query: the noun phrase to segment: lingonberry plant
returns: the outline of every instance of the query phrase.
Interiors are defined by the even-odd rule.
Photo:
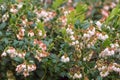
[[[71,80],[75,79],[76,80],[120,80],[120,9],[119,0],[109,0],[111,1],[105,0],[67,0],[0,0],[0,80],[7,80],[5,79],[12,80],[65,80],[63,79]]]

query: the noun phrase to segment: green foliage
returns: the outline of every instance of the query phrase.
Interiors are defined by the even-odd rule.
[[[116,65],[120,68],[120,61],[119,57],[120,49],[120,7],[119,5],[114,8],[110,13],[109,18],[105,17],[106,20],[102,21],[98,21],[103,25],[99,28],[99,24],[94,23],[99,19],[98,16],[103,16],[100,14],[102,9],[99,5],[103,6],[108,1],[104,0],[92,0],[94,1],[86,0],[72,0],[73,2],[66,0],[0,0],[0,80],[34,80],[32,79],[39,80],[63,80],[67,78],[67,80],[72,80],[76,77],[76,80],[93,80],[91,79],[100,80],[116,80],[120,78],[118,72],[112,69],[111,70],[111,66]],[[92,5],[91,16],[89,18],[87,14]],[[108,71],[109,75],[101,74],[102,70],[104,72]]]
[[[68,0],[55,0],[52,5],[52,8],[56,9],[62,5],[63,3],[67,1]]]
[[[68,20],[68,23],[72,23],[73,25],[76,21],[80,20],[82,23],[85,18],[85,14],[83,14],[87,9],[87,5],[83,4],[79,4],[81,5],[77,5],[75,10],[74,10],[67,16]]]

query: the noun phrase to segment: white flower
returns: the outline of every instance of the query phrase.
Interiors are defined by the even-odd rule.
[[[114,55],[115,53],[114,49],[113,51],[112,49],[110,52],[110,55]]]
[[[71,28],[67,28],[66,31],[67,33],[73,35],[74,33]]]
[[[102,24],[100,21],[97,21],[96,24],[99,28],[103,25]]]
[[[82,74],[75,73],[73,77],[73,79],[78,79],[82,78]]]
[[[115,45],[114,44],[110,44],[111,48],[115,48]]]
[[[23,21],[22,19],[22,23],[25,27],[26,26],[28,21],[29,20],[25,19]]]
[[[108,37],[107,33],[106,35],[100,34],[96,35],[98,36],[98,39],[103,40],[103,41],[107,39]]]
[[[107,26],[108,29],[110,29],[110,26]]]
[[[41,11],[41,16],[45,16],[44,17],[48,16],[48,12],[47,12],[44,10]]]
[[[119,72],[120,74],[120,65],[116,63],[113,63],[112,69],[116,72]]]
[[[7,21],[7,20],[9,17],[8,13],[6,13],[2,16],[2,20],[3,22]]]
[[[7,53],[4,51],[1,55],[1,57],[3,57],[7,56]]]
[[[13,48],[11,47],[6,51],[9,55],[11,53],[15,53],[17,51]]]
[[[118,3],[120,1],[118,0],[114,0]]]
[[[88,59],[85,57],[84,56],[83,61],[86,61]]]
[[[79,41],[77,40],[76,39],[75,44],[79,44]]]
[[[120,72],[120,68],[118,68],[114,66],[113,69],[115,72]]]
[[[114,8],[116,5],[113,1],[110,6],[112,8]]]
[[[25,66],[27,65],[23,64],[20,66],[24,69],[27,67]]]
[[[90,35],[85,33],[83,36],[85,38],[89,38],[90,36]]]
[[[100,72],[100,76],[103,77],[105,77],[109,75],[109,72],[107,71],[105,72]]]
[[[119,47],[119,44],[117,43],[113,44],[116,46],[114,47]]]
[[[64,11],[64,14],[65,16],[69,14],[69,11]]]
[[[17,9],[11,8],[10,11],[12,13],[17,13],[19,11]]]
[[[23,73],[24,77],[25,77],[29,76],[29,72],[25,69]]]
[[[32,37],[33,35],[34,37],[34,32],[30,31],[28,34],[28,36]]]
[[[40,36],[42,36],[42,31],[40,29],[38,32],[39,37]]]
[[[76,43],[74,41],[70,44],[72,45],[75,45]]]
[[[91,19],[90,21],[91,25],[93,22]]]
[[[90,48],[92,46],[89,44],[87,44],[87,48]]]
[[[105,50],[101,52],[99,56],[101,57],[110,56],[114,55],[115,53],[115,51],[113,50],[109,50],[107,47]]]
[[[107,33],[105,36],[105,39],[109,38],[108,37]]]
[[[5,9],[5,6],[3,5],[0,6],[2,9]]]
[[[48,15],[48,13],[44,10],[40,11],[42,12],[36,12],[38,18],[44,17]]]
[[[72,3],[72,0],[68,0],[68,3]]]
[[[61,61],[65,63],[70,61],[69,57],[67,57],[63,55],[61,58]]]
[[[69,33],[72,35],[75,33],[73,31]]]
[[[28,72],[30,72],[36,70],[36,66],[34,65],[28,65]]]
[[[48,17],[46,18],[44,18],[44,22],[46,22],[50,20],[50,18]]]
[[[24,3],[20,3],[17,5],[18,9],[22,8],[23,4]]]
[[[72,36],[70,36],[71,40],[75,40],[75,38],[72,34]]]
[[[89,29],[88,34],[91,36],[95,34],[95,33],[94,29],[93,31],[90,31]]]
[[[102,65],[101,70],[105,70],[107,67],[108,66],[103,66]]]
[[[109,10],[110,7],[107,5],[106,4],[103,8],[106,10]]]

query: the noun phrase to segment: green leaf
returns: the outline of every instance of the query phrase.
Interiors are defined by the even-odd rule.
[[[101,76],[97,76],[97,80],[103,80]]]
[[[9,42],[8,38],[2,38],[2,41],[6,44],[10,43]]]
[[[113,9],[109,17],[107,18],[106,23],[107,25],[108,23],[109,22],[115,17],[118,17],[115,15],[119,15],[120,13],[120,8],[118,7],[117,7]]]
[[[105,47],[109,46],[111,42],[110,39],[106,39],[103,43],[103,47]]]
[[[17,18],[16,17],[14,14],[12,16],[11,14],[10,23],[11,24],[15,23]]]
[[[79,29],[81,24],[79,20],[76,20],[76,21],[74,25],[75,28],[78,29]]]
[[[19,42],[16,40],[14,40],[13,45],[16,46]]]
[[[68,0],[55,0],[53,3],[52,8],[56,9],[66,1]]]
[[[78,4],[76,7],[77,14],[78,13],[82,13],[86,11],[87,9],[87,5],[83,4]]]
[[[56,66],[55,68],[55,72],[59,72],[60,71],[60,67]]]
[[[69,15],[67,15],[67,19],[68,19],[67,23],[69,24],[70,23],[74,24],[76,20],[75,15],[75,11],[71,11],[73,12],[69,13]]]
[[[51,58],[55,59],[57,56],[54,54],[49,55],[51,56]]]
[[[24,42],[23,41],[19,41],[19,46],[23,46],[24,44]]]
[[[87,29],[90,25],[90,23],[86,22],[84,24],[83,23],[81,27],[83,28],[81,29]]]
[[[25,56],[25,58],[31,57],[30,56],[30,52],[27,52]]]
[[[13,33],[8,32],[6,32],[6,36],[9,36]]]
[[[12,59],[14,60],[14,61],[22,63],[23,61],[23,59],[19,57],[16,57]]]
[[[0,30],[3,30],[7,24],[4,22],[0,24]]]
[[[79,20],[78,19],[75,23],[75,26],[74,26],[76,29],[80,29],[78,28],[83,29],[87,29],[90,25],[91,24],[87,21],[86,21],[82,23],[81,24]]]
[[[65,35],[66,35],[66,29],[63,27],[61,30],[62,34]]]
[[[4,40],[5,44],[8,44],[9,42],[9,41],[6,37]]]
[[[45,33],[44,24],[43,22],[38,22],[37,27],[38,29],[42,30],[43,35]]]
[[[0,30],[0,38],[3,34]]]

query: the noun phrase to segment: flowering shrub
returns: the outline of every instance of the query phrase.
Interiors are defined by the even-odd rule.
[[[0,58],[0,79],[3,80],[34,80],[32,79],[39,80],[60,80],[64,79],[71,80],[75,79],[77,80],[81,79],[82,80],[119,80],[120,78],[120,26],[120,10],[119,1],[111,2],[107,2],[106,0],[102,3],[101,1],[93,2],[96,6],[91,6],[89,1],[85,0],[86,1],[72,0],[15,0],[0,0]],[[99,13],[100,18],[96,17],[99,14],[92,13],[92,9],[97,9],[96,13]],[[103,4],[105,4],[100,8],[96,8]]]

